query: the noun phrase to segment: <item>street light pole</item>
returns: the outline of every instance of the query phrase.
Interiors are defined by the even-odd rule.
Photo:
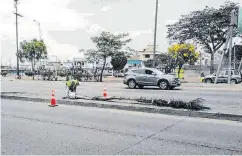
[[[57,55],[51,55],[55,57],[56,63],[57,61]]]
[[[156,0],[156,4],[155,17],[155,21],[154,32],[154,36],[153,51],[153,68],[155,68],[155,60],[156,46],[156,37],[157,27],[157,23],[158,9],[158,0]]]
[[[39,22],[35,20],[33,20],[38,26],[39,36],[39,40],[42,40],[41,30],[40,26],[40,22]]]
[[[15,9],[16,13],[16,49],[17,63],[17,76],[19,77],[20,76],[19,71],[19,57],[18,42],[18,0],[14,0],[15,2],[15,6],[14,4],[16,11]]]
[[[232,42],[233,38],[233,30],[234,24],[233,22],[235,11],[234,9],[231,13],[231,20],[229,34],[230,38],[229,43],[229,62],[228,69],[229,67],[228,72],[229,72],[228,75],[228,84],[232,83],[231,82],[231,75],[232,77],[231,72],[232,57],[232,46],[233,46]]]
[[[233,63],[234,61],[234,71],[236,68],[236,44],[234,42],[234,56],[233,61],[234,59]]]
[[[239,65],[238,70],[239,71],[240,71],[242,66],[242,57]]]

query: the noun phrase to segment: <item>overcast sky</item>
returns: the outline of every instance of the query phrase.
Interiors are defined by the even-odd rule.
[[[39,37],[38,28],[37,24],[33,20],[39,21],[41,25],[41,30],[42,36],[48,47],[49,55],[57,55],[62,60],[79,56],[78,49],[89,49],[94,47],[90,39],[91,36],[97,35],[103,30],[114,32],[129,32],[132,39],[133,39],[129,46],[138,50],[144,49],[149,44],[153,43],[154,16],[155,10],[155,0],[19,0],[19,5],[18,10],[24,17],[19,19],[19,41],[27,40]],[[214,7],[218,7],[223,4],[226,0],[160,0],[159,4],[158,23],[157,42],[159,46],[158,50],[165,52],[169,45],[166,38],[166,24],[170,23],[178,19],[180,15],[189,13],[190,11],[202,9],[206,6]],[[0,27],[1,39],[1,43],[0,47],[1,51],[1,59],[3,64],[10,63],[15,64],[16,60],[15,54],[16,52],[15,29],[14,2],[13,0],[0,0],[0,18],[1,22]],[[242,4],[242,0],[232,0],[234,1]],[[51,56],[50,59],[55,59],[55,57]]]

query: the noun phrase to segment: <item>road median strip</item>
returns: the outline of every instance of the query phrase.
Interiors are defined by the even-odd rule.
[[[95,107],[99,108],[116,109],[130,111],[144,112],[149,113],[153,113],[170,115],[183,116],[193,117],[204,118],[214,119],[227,120],[237,121],[242,122],[242,115],[238,115],[221,113],[215,112],[216,113],[211,112],[199,111],[188,110],[180,109],[175,109],[171,108],[154,106],[146,105],[132,104],[128,104],[116,102],[99,101],[87,100],[77,100],[79,101],[69,100],[57,99],[57,103],[60,104],[72,105],[88,107]],[[33,98],[21,96],[9,95],[3,95],[2,93],[1,98],[3,99],[14,100],[27,101],[40,102],[49,103],[51,99],[41,98]]]

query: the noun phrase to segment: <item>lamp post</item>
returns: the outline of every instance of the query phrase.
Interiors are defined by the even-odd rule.
[[[19,17],[24,17],[24,16],[18,13],[18,1],[20,0],[14,0],[15,4],[14,5],[15,9],[15,13],[14,13],[16,16],[16,48],[17,64],[17,74],[18,78],[20,77],[19,68],[19,55],[18,51],[19,53],[18,42],[18,17],[21,16]],[[33,21],[38,24],[39,34],[39,39],[42,40],[41,35],[40,23],[38,21],[34,20]]]
[[[233,63],[234,61],[234,69],[236,69],[236,44],[234,42],[234,56],[233,61],[234,59]]]
[[[16,50],[17,64],[17,76],[19,77],[20,76],[19,71],[19,57],[18,42],[18,15],[19,17],[18,12],[18,0],[14,0],[15,4],[14,3],[16,18]]]
[[[155,68],[155,60],[156,46],[156,37],[157,27],[157,23],[158,9],[158,0],[156,0],[156,4],[155,17],[155,21],[154,32],[154,36],[153,51],[153,68]]]
[[[57,55],[50,55],[56,58],[56,63],[57,61]]]
[[[36,20],[32,20],[38,25],[39,36],[39,40],[42,40],[41,29],[40,24],[41,23]]]
[[[238,71],[240,71],[242,66],[242,56],[240,62],[238,69]],[[242,42],[241,41],[241,43],[242,43]]]

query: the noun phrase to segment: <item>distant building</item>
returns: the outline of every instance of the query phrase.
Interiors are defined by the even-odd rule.
[[[145,61],[150,60],[148,59],[153,59],[153,50],[154,46],[152,45],[147,45],[147,47],[141,51],[138,51],[138,56],[140,60]],[[157,50],[156,53],[159,53]],[[158,48],[158,46],[155,47]]]
[[[155,46],[151,45],[147,45],[147,47],[146,48],[142,50],[137,52],[137,54],[133,56],[128,59],[127,66],[130,66],[128,67],[133,66],[131,67],[136,66],[142,66],[140,67],[144,66],[143,62],[149,60],[149,59],[153,59],[153,47]],[[156,51],[156,54],[160,52]],[[158,48],[158,47],[159,46],[155,47]]]

